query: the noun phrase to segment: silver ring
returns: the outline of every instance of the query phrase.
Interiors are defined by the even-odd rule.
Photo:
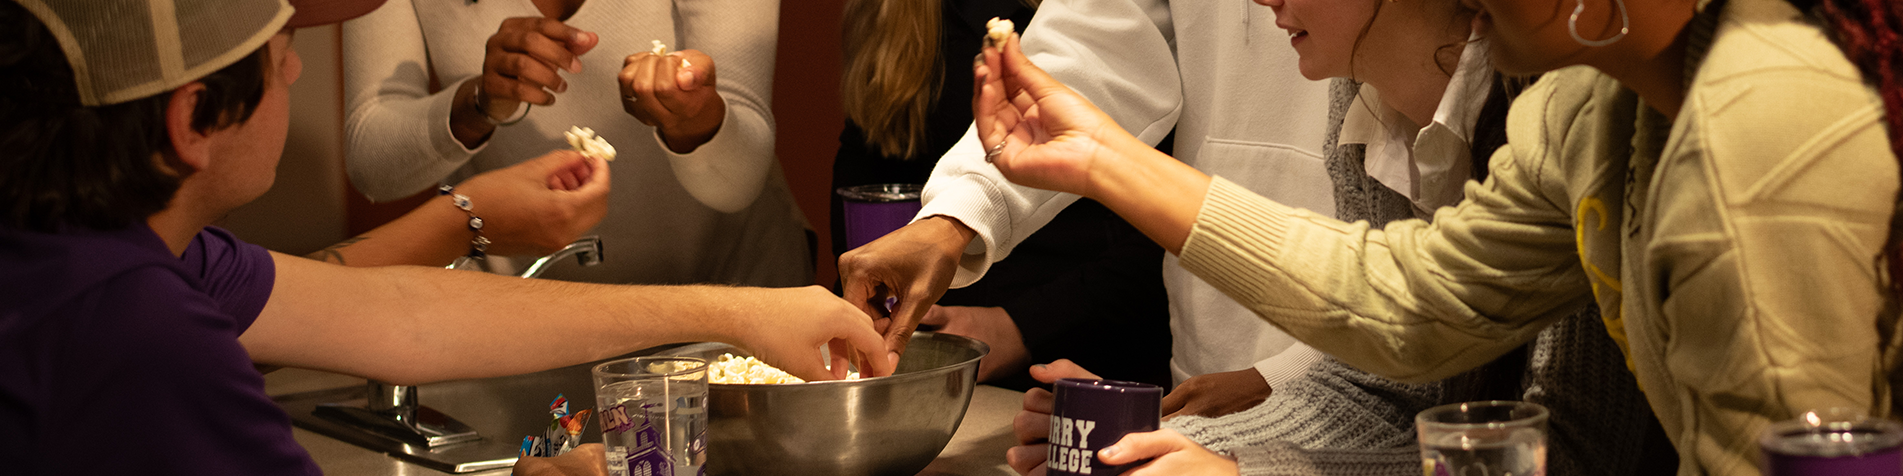
[[[996,145],[990,148],[985,154],[985,161],[992,164],[1001,153],[1005,145],[1002,141]]]

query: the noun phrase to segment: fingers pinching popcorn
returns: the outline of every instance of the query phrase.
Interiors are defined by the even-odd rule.
[[[613,161],[616,156],[616,149],[593,130],[586,127],[572,126],[570,130],[563,133],[572,148],[586,156],[599,158],[605,161]]]

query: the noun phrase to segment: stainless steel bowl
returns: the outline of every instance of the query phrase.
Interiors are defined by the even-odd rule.
[[[762,385],[710,384],[708,402],[709,413],[707,471],[711,475],[914,475],[928,465],[948,443],[963,418],[973,392],[979,360],[989,352],[985,343],[959,336],[923,332],[915,333],[894,375],[856,380]],[[705,342],[669,350],[661,354],[700,357],[711,361],[726,352],[747,355],[731,345]]]

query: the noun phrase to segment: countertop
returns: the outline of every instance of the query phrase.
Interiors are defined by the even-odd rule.
[[[952,440],[936,459],[920,474],[938,476],[1007,476],[1015,474],[1004,461],[1005,451],[1013,445],[1012,422],[1021,405],[1024,393],[980,384],[975,390],[968,409]],[[404,461],[300,428],[294,428],[295,439],[308,450],[325,474],[361,476],[439,476],[447,473]],[[266,391],[273,396],[337,388],[360,387],[366,383],[363,379],[304,369],[283,369],[266,375]],[[497,476],[510,474],[508,468],[467,474],[481,476]],[[441,407],[441,402],[432,405],[427,385],[422,395],[424,405]],[[447,413],[456,414],[452,409],[444,408]]]

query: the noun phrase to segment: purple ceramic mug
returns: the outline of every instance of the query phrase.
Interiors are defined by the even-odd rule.
[[[839,188],[835,192],[842,197],[847,251],[859,247],[908,224],[920,210],[922,186],[915,184],[873,184]]]
[[[1095,455],[1099,449],[1116,444],[1125,434],[1152,431],[1159,429],[1160,400],[1164,389],[1150,384],[1110,380],[1062,379],[1054,384],[1054,409],[1051,421],[1047,470],[1050,475],[1116,475],[1140,465],[1141,461],[1119,466],[1103,464]]]

